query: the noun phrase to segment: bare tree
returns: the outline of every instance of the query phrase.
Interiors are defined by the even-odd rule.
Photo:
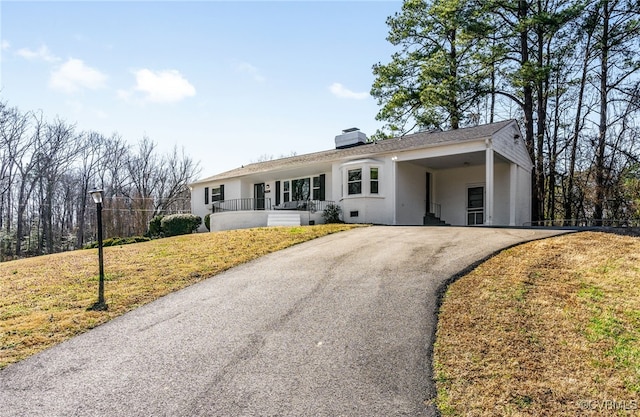
[[[4,101],[0,104],[0,260],[10,259],[15,256],[34,255],[81,247],[92,234],[95,216],[88,192],[94,185],[105,190],[105,236],[124,236],[147,233],[149,219],[154,215],[189,210],[190,198],[187,184],[194,180],[199,170],[198,163],[176,148],[165,156],[158,153],[154,142],[145,136],[135,151],[116,133],[108,138],[97,132],[77,132],[75,126],[60,119],[48,123],[41,112],[22,113],[16,108],[10,108]]]
[[[43,134],[38,136],[37,145],[37,166],[40,203],[40,211],[42,231],[38,248],[41,253],[54,253],[54,245],[53,212],[56,188],[62,176],[69,170],[83,146],[79,136],[75,132],[75,126],[56,118],[55,122],[44,125]]]
[[[27,148],[24,144],[27,126],[27,117],[20,113],[18,109],[14,107],[10,108],[4,102],[0,102],[0,237],[0,259],[3,259],[10,246],[12,231],[12,223],[14,211],[13,205],[12,192],[13,187],[16,180],[16,161],[21,161]]]
[[[637,23],[638,15],[636,2],[629,0],[602,0],[594,5],[593,12],[597,19],[595,52],[600,65],[597,74],[600,103],[599,111],[598,134],[594,164],[595,176],[595,196],[593,216],[598,224],[603,217],[605,201],[610,173],[607,160],[612,158],[617,149],[608,146],[612,124],[618,125],[618,129],[623,128],[618,122],[624,119],[616,110],[616,104],[620,101],[626,101],[632,103],[636,100],[638,80],[631,77],[640,70],[640,61],[637,56],[637,51],[640,46],[640,27]]]
[[[187,198],[185,198],[188,193],[188,184],[195,179],[199,172],[199,166],[193,160],[185,154],[184,149],[179,154],[176,146],[172,152],[164,157],[158,174],[157,189],[155,197],[154,209],[152,217],[160,214],[164,214],[170,211],[175,210],[181,211],[190,209],[190,204]]]
[[[17,177],[17,199],[16,222],[15,256],[21,256],[22,252],[22,241],[24,234],[24,218],[28,205],[28,201],[32,193],[37,177],[35,173],[37,162],[37,155],[35,151],[35,145],[41,132],[43,124],[42,113],[31,113],[28,119],[32,121],[28,126],[32,129],[30,134],[25,133],[22,137],[19,145],[15,150],[12,157],[12,161],[16,169]]]
[[[80,138],[81,143],[79,157],[76,171],[78,191],[76,210],[77,227],[76,234],[76,248],[80,248],[84,245],[85,233],[86,233],[85,226],[87,207],[89,200],[89,190],[93,188],[96,184],[96,176],[100,161],[104,153],[105,145],[106,140],[102,134],[95,132],[90,132],[83,134]]]

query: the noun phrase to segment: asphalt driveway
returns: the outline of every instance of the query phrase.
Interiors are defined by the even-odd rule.
[[[434,227],[369,227],[324,237],[264,257],[160,299],[60,345],[0,371],[0,416],[386,416],[430,416],[436,413],[428,401],[434,393],[429,360],[436,317],[437,293],[443,282],[483,258],[506,246],[559,233],[543,230]]]

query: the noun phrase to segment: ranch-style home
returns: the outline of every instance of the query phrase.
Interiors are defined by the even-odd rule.
[[[448,131],[427,131],[369,143],[365,134],[357,129],[347,129],[334,138],[336,149],[250,164],[190,184],[192,213],[203,217],[210,212],[210,229],[214,231],[274,225],[303,225],[324,223],[322,212],[330,203],[340,206],[342,220],[348,223],[366,223],[388,225],[493,225],[516,226],[530,222],[531,204],[531,179],[532,163],[516,121],[509,120],[490,124]]]

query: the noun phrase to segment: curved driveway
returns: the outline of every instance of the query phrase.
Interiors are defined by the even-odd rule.
[[[436,415],[429,402],[434,390],[431,378],[430,353],[436,319],[437,292],[444,282],[470,265],[506,246],[559,233],[540,230],[437,227],[369,227],[327,236],[264,257],[160,299],[60,345],[0,371],[0,416],[409,416]]]

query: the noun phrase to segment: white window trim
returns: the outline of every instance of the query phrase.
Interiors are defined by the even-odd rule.
[[[381,161],[370,159],[362,160],[353,161],[342,164],[341,168],[342,172],[342,200],[348,199],[371,198],[386,198],[383,179],[385,174],[384,165]],[[348,171],[356,169],[361,169],[362,174],[361,181],[361,194],[348,194],[349,182]],[[371,193],[371,168],[377,168],[378,172],[378,193]]]
[[[281,181],[281,201],[285,202],[284,198],[285,192],[284,183],[288,182],[289,184],[289,201],[293,201],[294,192],[293,187],[293,181],[300,180],[309,179],[309,200],[316,200],[313,198],[314,190],[319,190],[322,188],[314,188],[313,183],[314,178],[318,178],[322,175],[325,175],[325,184],[324,188],[325,192],[325,199],[327,198],[329,189],[327,183],[327,179],[330,178],[330,173],[324,172],[325,171],[321,172],[297,177],[293,177],[280,179],[277,181]]]

